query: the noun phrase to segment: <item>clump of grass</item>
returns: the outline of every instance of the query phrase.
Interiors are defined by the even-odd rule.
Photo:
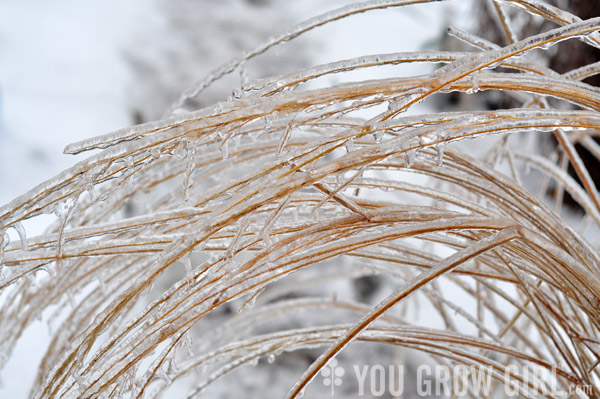
[[[428,51],[371,55],[327,64],[246,84],[227,100],[197,111],[182,111],[186,101],[251,58],[310,29],[356,13],[427,1],[372,1],[349,6],[303,23],[232,61],[184,94],[166,118],[69,145],[65,153],[102,150],[0,208],[2,293],[0,349],[4,361],[26,327],[39,317],[57,318],[54,337],[44,357],[31,396],[37,398],[152,397],[195,370],[201,371],[190,398],[230,371],[262,357],[319,346],[322,354],[290,384],[289,398],[298,397],[327,362],[354,342],[370,342],[419,349],[443,364],[489,366],[500,385],[510,365],[530,365],[556,372],[558,386],[588,386],[590,397],[599,393],[600,255],[589,239],[600,224],[600,195],[574,147],[578,142],[600,159],[597,137],[600,124],[600,90],[580,81],[600,71],[597,63],[561,75],[527,57],[530,52],[568,39],[599,47],[600,18],[584,20],[537,0],[504,1],[557,24],[555,29],[518,40],[505,13],[499,13],[511,44],[503,48],[456,29],[450,33],[473,45],[473,52]],[[384,275],[395,287],[376,306],[328,296],[297,298],[300,285],[294,276],[311,270],[316,278],[345,281],[351,276]],[[404,112],[432,96],[459,91],[472,93],[499,89],[521,102],[520,108],[491,111],[472,110],[418,114]],[[444,63],[442,67],[424,75],[341,83],[311,90],[305,83],[329,74],[408,62]],[[293,318],[306,309],[316,312],[350,311],[355,316],[338,323],[262,332],[255,328],[283,315]],[[555,210],[543,202],[548,183],[571,195],[585,211],[579,231],[555,202]],[[397,305],[416,293],[423,294],[439,322],[436,328],[403,316]],[[556,136],[560,146],[550,158],[521,147],[531,133]],[[46,235],[27,238],[21,222],[52,211],[58,219]],[[453,144],[466,138],[495,137],[494,145],[474,158]],[[439,286],[451,284],[470,297],[473,307],[458,303]],[[240,309],[216,326],[210,317],[232,303]],[[547,385],[521,387],[523,396],[552,396]],[[524,184],[526,168],[534,169],[539,181],[537,196]],[[9,244],[5,230],[15,227],[22,240]],[[572,164],[582,185],[564,171]],[[568,106],[552,108],[548,96]],[[166,276],[178,276],[174,282],[157,284]],[[327,264],[333,259],[344,260],[344,266]],[[359,116],[371,111],[368,121]]]

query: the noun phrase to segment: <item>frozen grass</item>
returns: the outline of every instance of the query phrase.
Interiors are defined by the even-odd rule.
[[[187,101],[224,75],[242,68],[245,61],[306,31],[354,13],[427,1],[377,1],[361,3],[315,18],[238,57],[186,92],[166,118],[69,145],[65,153],[102,150],[0,208],[2,292],[0,352],[5,361],[24,329],[38,317],[57,319],[53,340],[45,356],[30,395],[35,398],[153,397],[194,370],[200,372],[190,398],[230,371],[263,357],[320,346],[322,355],[290,385],[289,398],[299,397],[324,364],[353,342],[369,341],[421,350],[443,364],[486,365],[500,385],[510,365],[529,365],[553,371],[560,386],[591,386],[593,398],[599,395],[600,256],[589,232],[600,226],[600,196],[574,146],[580,142],[599,159],[600,91],[580,81],[600,71],[597,63],[560,76],[528,54],[570,38],[599,47],[600,18],[585,21],[536,0],[505,1],[558,24],[554,30],[518,40],[501,6],[497,8],[512,44],[502,48],[455,29],[451,33],[474,46],[474,52],[433,51],[374,55],[322,65],[285,76],[244,83],[228,100],[194,112],[183,111]],[[355,275],[380,275],[394,281],[395,289],[376,306],[328,296],[299,298],[294,276],[310,269],[325,279],[348,280],[349,268],[324,267],[332,259],[344,260]],[[470,93],[500,89],[523,103],[520,109],[413,114],[404,112],[433,95],[458,91]],[[343,309],[357,315],[348,322],[260,332],[256,328],[280,316],[296,317],[302,309],[327,314]],[[445,65],[424,75],[345,82],[343,72],[411,62],[441,63]],[[422,293],[440,321],[436,327],[405,317],[393,307],[417,292]],[[554,210],[543,204],[547,186],[554,185],[557,197],[567,190],[585,211],[580,220],[566,220],[559,200]],[[522,135],[555,135],[560,145],[550,157],[523,147]],[[57,221],[46,235],[28,238],[21,222],[45,213],[55,213]],[[449,145],[467,138],[497,137],[490,149],[476,159]],[[452,283],[471,298],[472,307],[458,303],[436,283]],[[531,167],[540,179],[539,195],[531,194],[521,183]],[[313,89],[307,82],[339,72],[341,84]],[[208,320],[228,303],[240,308],[220,325]],[[547,385],[522,386],[522,396],[553,396]],[[22,240],[9,244],[6,229],[14,228]],[[167,276],[178,276],[172,284],[153,284]],[[582,185],[565,171],[571,163]],[[546,97],[557,99],[561,109],[550,106]]]

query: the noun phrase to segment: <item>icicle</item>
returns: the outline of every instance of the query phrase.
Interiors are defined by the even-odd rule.
[[[317,222],[317,223],[321,221],[321,217],[319,209],[321,209],[315,207],[311,212],[311,216],[314,221]]]
[[[10,236],[4,231],[0,231],[0,265],[3,265],[4,259],[4,251],[10,242]],[[1,275],[0,279],[3,279],[4,275],[1,272],[2,276]]]
[[[354,140],[351,138],[347,140],[344,145],[347,153],[348,153],[352,152],[355,148]]]
[[[76,303],[74,294],[72,289],[71,288],[67,288],[66,291],[67,297],[69,304],[73,310],[76,306]]]
[[[480,91],[479,85],[480,83],[480,72],[476,72],[471,75],[472,87],[472,92],[476,92]]]
[[[185,347],[188,353],[189,359],[194,358],[195,354],[194,355],[192,336],[191,337],[191,332],[189,330],[184,333],[181,341],[181,345]]]
[[[95,179],[101,174],[103,170],[101,166],[95,166],[86,172],[83,179],[84,179],[85,188],[92,202],[96,202],[98,197],[95,189]]]
[[[99,287],[103,295],[105,295],[108,293],[105,279],[103,274],[101,270],[97,275],[97,278],[99,283]]]
[[[261,240],[263,241],[266,247],[270,246],[272,243],[273,242],[267,230],[266,229],[262,229],[264,230],[261,230],[260,235]]]
[[[445,145],[443,143],[439,143],[434,146],[436,150],[436,165],[439,167],[443,166],[443,158]]]
[[[252,141],[256,141],[259,136],[263,133],[263,130],[261,129],[256,129],[248,133],[248,135]]]
[[[267,131],[271,130],[272,126],[273,126],[273,122],[277,119],[279,115],[278,111],[273,111],[271,114],[267,115],[264,117],[265,127],[264,127],[266,132]]]
[[[531,163],[529,162],[525,162],[525,169],[524,173],[525,175],[529,175],[531,172]]]
[[[188,282],[190,285],[193,281],[193,269],[191,259],[191,252],[189,252],[182,257],[181,260],[183,262],[185,270],[185,275]]]
[[[64,240],[64,230],[69,221],[73,214],[76,210],[78,206],[78,202],[69,197],[63,201],[56,204],[54,211],[61,221],[60,226],[58,237],[57,248],[57,258],[59,263],[62,262],[62,251]]]
[[[128,168],[129,168],[133,167],[134,163],[134,160],[132,156],[130,155],[127,156],[116,160],[115,159],[115,163],[120,162],[125,163],[127,167]]]
[[[175,375],[178,373],[179,369],[177,366],[174,356],[171,356],[169,360],[167,371],[167,374],[171,375]]]
[[[277,155],[276,155],[278,159],[281,158],[281,157],[283,150],[289,139],[290,135],[293,125],[293,119],[288,125],[287,129],[286,130],[279,143],[278,149],[277,151]]]
[[[232,91],[232,94],[230,98],[232,100],[238,100],[242,98],[243,94],[242,90],[238,88],[237,88]]]
[[[222,159],[226,159],[229,157],[228,144],[228,140],[223,140],[220,145],[220,149],[222,153]]]
[[[29,283],[31,287],[35,287],[37,283],[34,271],[29,273],[28,272],[25,276]]]
[[[160,148],[156,147],[152,147],[152,148],[150,151],[152,159],[157,160],[155,159],[159,159],[161,155],[161,151]]]
[[[189,202],[189,189],[191,185],[190,181],[192,173],[194,169],[195,163],[195,157],[198,147],[196,144],[187,154],[188,157],[186,167],[186,172],[184,180],[183,196],[185,202]]]
[[[25,229],[22,224],[21,222],[17,222],[11,226],[15,229],[19,236],[23,250],[27,250],[28,248],[28,243]]]
[[[88,193],[92,202],[96,202],[98,197],[97,196],[97,192],[96,194],[95,187],[93,181],[91,181],[86,184],[86,190]]]
[[[299,220],[298,209],[299,208],[296,207],[292,208],[292,219],[293,223],[298,223]]]
[[[51,279],[57,278],[56,277],[58,273],[57,268],[57,266],[55,262],[51,262],[53,263],[48,264],[44,269],[48,274]]]
[[[241,225],[236,234],[234,238],[230,244],[225,254],[225,257],[230,263],[233,259],[236,251],[236,247],[239,240],[249,223],[249,219],[250,218],[246,217],[242,220]]]
[[[232,135],[230,138],[231,141],[233,145],[233,148],[237,150],[238,149],[239,149],[241,142],[241,136],[237,135],[235,131],[232,131]]]
[[[246,310],[251,309],[255,306],[257,298],[266,288],[266,286],[264,287],[259,288],[252,293],[251,294],[249,298],[236,310],[236,313],[241,313]]]
[[[262,228],[259,233],[259,235],[267,247],[271,245],[272,240],[269,234],[269,230],[275,221],[287,205],[291,197],[287,196],[283,201],[281,201],[277,208],[271,215],[267,220]]]
[[[240,81],[242,90],[244,90],[248,85],[249,81],[246,66],[245,68],[245,63],[241,63],[239,67],[240,71],[239,70],[240,77]]]
[[[381,130],[375,130],[377,131],[373,131],[372,134],[374,138],[375,143],[380,143],[382,140],[385,131]]]
[[[79,373],[75,372],[74,374],[73,372],[74,378],[80,390],[85,390],[87,386],[87,382],[85,377],[81,376]]]
[[[398,101],[394,98],[390,98],[388,102],[388,112],[393,112],[399,109],[401,106]]]
[[[414,149],[410,149],[412,150],[407,150],[405,153],[405,167],[407,168],[411,168],[415,162],[416,152]]]
[[[163,381],[167,386],[171,384],[172,382],[172,380],[168,373],[164,370],[162,366],[160,367],[159,367],[156,374],[158,379]]]

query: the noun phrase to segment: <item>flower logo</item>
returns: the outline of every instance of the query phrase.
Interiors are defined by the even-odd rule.
[[[338,361],[334,358],[329,361],[321,371],[321,374],[324,378],[323,382],[325,386],[331,386],[331,393],[333,397],[334,391],[335,386],[339,386],[343,383],[341,378],[345,373],[344,367],[338,366]]]

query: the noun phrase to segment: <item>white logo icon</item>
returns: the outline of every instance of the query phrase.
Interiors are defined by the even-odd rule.
[[[332,397],[334,394],[334,387],[342,385],[342,380],[341,378],[345,373],[344,367],[338,366],[338,361],[334,358],[329,361],[321,371],[321,375],[326,378],[324,378],[323,382],[325,386],[331,386],[331,391]]]

